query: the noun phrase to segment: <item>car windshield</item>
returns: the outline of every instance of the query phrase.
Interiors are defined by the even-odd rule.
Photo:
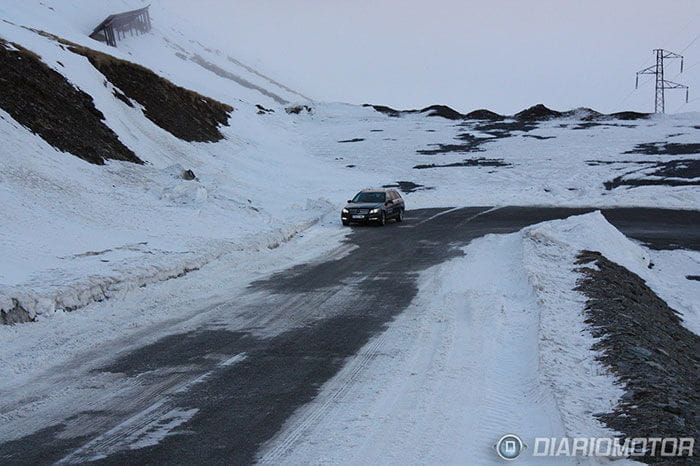
[[[360,192],[353,198],[352,203],[383,203],[386,198],[386,194],[383,192]]]

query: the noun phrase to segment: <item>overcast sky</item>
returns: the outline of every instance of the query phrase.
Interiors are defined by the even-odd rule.
[[[197,0],[171,0],[181,14],[224,42],[219,47],[317,100],[383,104],[399,108],[416,108],[442,102],[464,112],[481,107],[511,114],[538,102],[559,110],[585,106],[606,112],[628,110],[653,111],[653,80],[648,76],[634,93],[635,72],[653,63],[652,48],[664,48],[685,54],[686,72],[678,77],[679,62],[667,61],[666,78],[690,85],[690,104],[684,105],[683,91],[667,91],[667,112],[700,110],[700,0],[436,0]]]

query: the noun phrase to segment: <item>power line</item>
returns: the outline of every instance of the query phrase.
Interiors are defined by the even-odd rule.
[[[699,34],[695,36],[695,38],[680,52],[682,53],[684,52],[691,46],[699,39],[700,39],[700,34]]]
[[[676,113],[684,107],[689,103],[691,103],[700,100],[700,97],[696,97],[698,98],[691,99],[689,102],[684,102],[673,112]]]
[[[664,79],[664,61],[668,59],[681,59],[680,72],[683,73],[683,56],[679,54],[662,49],[653,49],[656,56],[656,64],[637,72],[636,77],[636,88],[638,88],[639,82],[639,75],[647,74],[651,74],[655,76],[655,113],[665,113],[665,89],[686,89],[686,102],[688,102],[689,90],[688,86]]]
[[[680,36],[687,28],[693,24],[696,19],[700,18],[700,14],[693,17],[681,28],[676,32],[676,37]],[[613,109],[621,109],[623,104],[634,94],[639,86],[636,86],[633,90],[628,93]],[[700,33],[695,38],[691,40],[681,52],[681,54],[689,48],[700,38]],[[646,69],[647,65],[650,61],[650,59],[646,59],[640,67]],[[686,70],[691,69],[700,63],[699,61],[690,66],[686,68]],[[641,83],[641,86],[643,86],[652,79],[650,78]],[[675,79],[682,73],[679,73],[671,79]]]

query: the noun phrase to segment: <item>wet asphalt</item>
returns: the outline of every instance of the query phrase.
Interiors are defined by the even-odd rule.
[[[499,208],[475,207],[458,209],[424,209],[407,212],[405,222],[379,227],[354,227],[346,242],[356,247],[345,255],[300,265],[250,284],[248,293],[261,297],[254,305],[230,303],[230,315],[260,316],[260,327],[265,327],[275,315],[278,323],[295,322],[286,330],[265,338],[254,326],[234,329],[225,325],[212,325],[184,334],[172,335],[121,356],[98,370],[117,377],[138,381],[144,393],[167,377],[196,381],[153,392],[123,409],[113,409],[108,402],[103,411],[83,411],[62,422],[49,424],[34,434],[11,441],[0,440],[0,464],[40,464],[86,462],[113,464],[245,464],[254,463],[264,443],[273,437],[296,410],[315,398],[323,384],[335,375],[352,356],[408,306],[417,293],[417,277],[421,271],[462,254],[460,248],[485,234],[514,232],[528,225],[592,211],[584,208],[516,207]],[[641,208],[603,209],[605,217],[626,235],[656,249],[683,248],[700,250],[700,212]],[[97,431],[75,429],[76,424],[100,426]],[[170,434],[161,439],[156,433],[167,430]],[[142,441],[146,438],[158,438],[158,442]]]

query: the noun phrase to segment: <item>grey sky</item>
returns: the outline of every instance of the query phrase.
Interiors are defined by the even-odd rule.
[[[684,49],[686,72],[676,78],[680,63],[668,62],[667,78],[690,85],[690,104],[683,106],[684,92],[667,91],[667,111],[700,111],[700,38],[691,43],[700,33],[700,0],[587,0],[518,0],[433,0],[198,0],[195,12],[189,0],[172,0],[192,21],[226,43],[219,47],[318,100],[383,104],[401,108],[414,108],[442,102],[464,112],[483,107],[504,113],[513,113],[538,102],[560,110],[584,105],[606,112],[630,109],[650,112],[653,108],[653,84],[647,76],[639,90],[633,93],[635,71],[652,64],[652,49],[659,47],[679,52]]]

